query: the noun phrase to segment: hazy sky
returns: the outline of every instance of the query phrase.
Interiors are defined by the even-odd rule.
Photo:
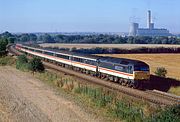
[[[148,9],[152,9],[153,18],[156,27],[163,27],[168,29],[172,32],[180,32],[180,0],[0,0],[0,32],[4,31],[17,32],[72,32],[77,31],[82,32],[86,31],[87,32],[128,32],[130,22],[135,21],[139,22],[141,27],[146,27],[146,13]]]

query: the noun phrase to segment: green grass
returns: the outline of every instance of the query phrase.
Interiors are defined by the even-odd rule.
[[[83,95],[89,98],[91,102],[93,102],[96,107],[100,109],[104,109],[105,107],[106,115],[116,118],[119,118],[120,120],[124,120],[129,122],[133,120],[135,122],[142,122],[144,119],[144,115],[143,110],[139,107],[134,105],[127,101],[127,99],[118,99],[116,95],[112,93],[104,91],[104,90],[99,88],[95,88],[89,87],[85,85],[82,85],[75,89],[76,94],[77,93]]]
[[[176,87],[171,87],[168,92],[176,95],[180,96],[180,86]]]
[[[111,95],[106,95],[105,92],[104,94],[100,88],[95,89],[87,86],[79,86],[79,87],[75,89],[75,93],[84,94],[82,95],[87,95],[92,101],[93,102],[94,102],[97,107],[104,107],[109,103],[111,103],[113,99],[112,100],[113,96]]]
[[[163,110],[160,110],[162,111],[158,113],[154,113],[153,115],[146,119],[146,122],[180,122],[180,115],[179,117],[180,113],[180,105],[176,105],[174,106],[168,107]]]
[[[0,57],[0,66],[4,66],[9,65],[10,66],[14,65],[16,61],[13,57],[9,56],[3,56],[5,57]]]
[[[53,83],[54,81],[58,79],[57,75],[49,72],[47,71],[46,71],[42,73],[36,73],[36,75],[40,80],[45,81],[49,83]]]

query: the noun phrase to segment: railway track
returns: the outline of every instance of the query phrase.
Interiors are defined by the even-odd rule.
[[[146,93],[154,95],[161,97],[162,97],[171,101],[172,101],[177,104],[180,104],[180,96],[178,96],[168,93],[156,90],[146,90]]]
[[[94,83],[108,88],[111,89],[115,90],[130,96],[143,100],[147,101],[154,104],[163,105],[169,105],[180,104],[179,98],[177,98],[172,95],[166,96],[168,95],[157,93],[159,92],[151,91],[142,91],[135,89],[130,88],[122,86],[116,83],[105,81],[96,77],[94,77],[84,74],[78,72],[65,68],[58,66],[52,63],[47,62],[43,62],[46,68],[49,68],[66,73],[88,81]],[[8,46],[8,48],[9,52],[15,55],[18,55],[23,54],[18,51],[12,46]]]

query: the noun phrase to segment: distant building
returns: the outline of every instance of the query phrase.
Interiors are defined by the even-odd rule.
[[[147,16],[147,28],[139,28],[139,24],[137,23],[131,23],[129,34],[129,36],[170,36],[173,35],[169,33],[169,30],[165,29],[154,28],[154,23],[152,21],[151,16],[151,12],[149,9]]]

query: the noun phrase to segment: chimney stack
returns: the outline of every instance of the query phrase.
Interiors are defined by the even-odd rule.
[[[148,14],[147,18],[148,16],[147,21],[147,28],[151,29],[151,12],[152,11],[148,10]]]

